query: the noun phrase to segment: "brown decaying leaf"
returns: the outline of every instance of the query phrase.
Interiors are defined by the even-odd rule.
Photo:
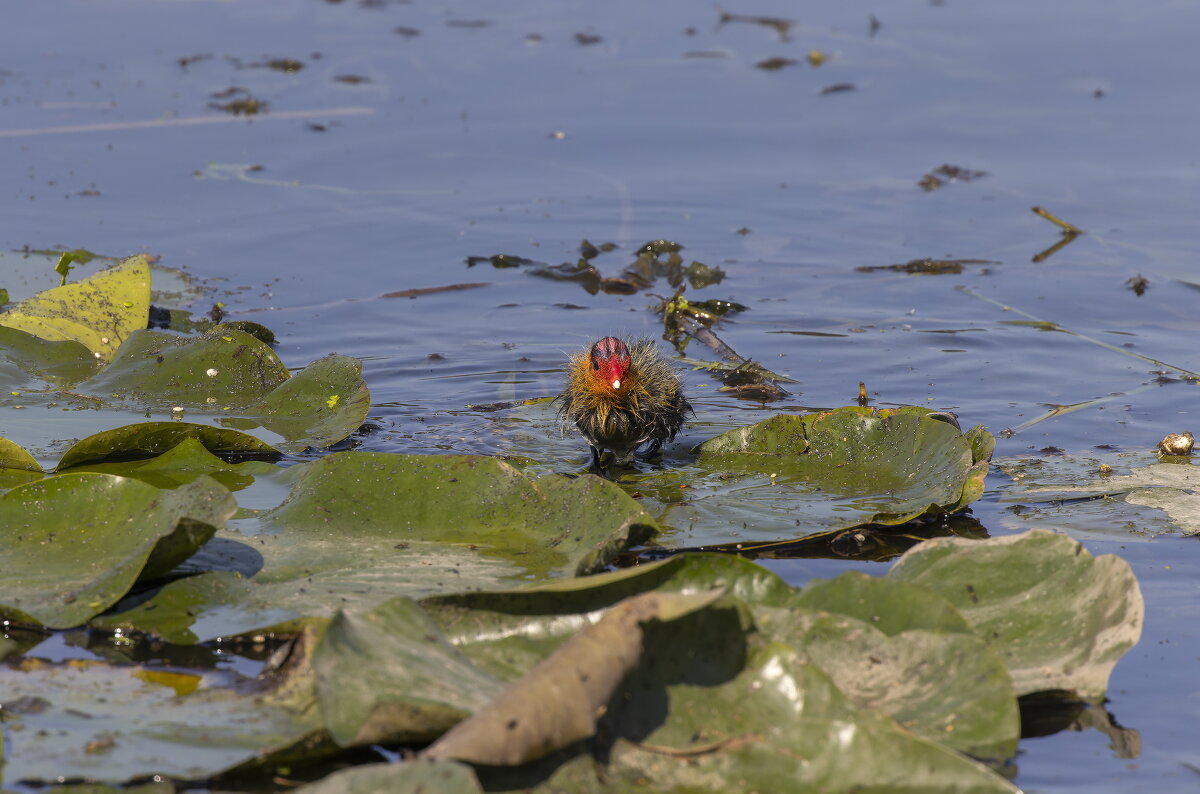
[[[595,734],[597,720],[620,682],[640,662],[643,635],[642,624],[652,620],[672,620],[709,605],[724,593],[721,589],[691,594],[646,593],[626,599],[609,609],[600,620],[567,640],[563,645],[487,705],[451,729],[421,755],[430,759],[454,759],[476,764],[514,766],[534,760]]]

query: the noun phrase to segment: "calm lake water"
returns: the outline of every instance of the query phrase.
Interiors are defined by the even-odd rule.
[[[580,240],[618,245],[593,263],[615,277],[648,239],[677,240],[686,258],[724,269],[725,280],[688,296],[734,300],[748,308],[717,331],[732,348],[797,381],[788,400],[768,406],[728,396],[702,371],[686,374],[697,416],[663,463],[683,466],[695,442],[782,410],[851,404],[863,380],[875,404],[933,405],[1000,434],[1060,406],[1112,397],[999,439],[996,456],[1090,454],[1104,444],[1142,466],[1164,433],[1196,430],[1197,386],[1124,350],[1197,371],[1199,107],[1195,82],[1200,3],[1156,0],[1138,3],[786,2],[730,0],[730,14],[792,20],[787,29],[740,18],[724,23],[712,3],[380,0],[113,0],[7,3],[0,68],[0,155],[6,164],[1,249],[80,247],[115,257],[147,250],[206,284],[235,317],[260,321],[280,334],[279,355],[294,368],[334,351],[362,358],[375,403],[363,449],[402,452],[452,451],[531,456],[546,470],[579,471],[587,464],[583,442],[562,434],[545,404],[487,414],[468,406],[548,396],[559,390],[566,353],[603,334],[661,334],[649,294],[611,295],[468,259],[504,253],[552,265],[578,260]],[[1039,526],[1067,528],[1096,553],[1118,553],[1130,562],[1147,596],[1144,638],[1118,665],[1109,689],[1112,718],[1141,734],[1139,757],[1121,758],[1095,729],[1022,741],[1016,781],[1028,791],[1193,791],[1200,787],[1200,760],[1191,725],[1200,703],[1195,673],[1200,656],[1200,545],[1175,533],[1150,537],[1107,513],[1019,516],[999,501],[1009,479],[997,471],[974,515],[992,535]],[[768,563],[795,584],[855,566],[881,574],[884,564],[795,560]],[[962,260],[960,272],[931,275],[876,268],[923,259]],[[1037,204],[1087,231],[1048,256],[1037,256],[1064,239],[1055,225],[1029,211]],[[483,286],[406,298],[387,293],[468,283]],[[237,101],[264,111],[249,117],[219,107]],[[1017,323],[1034,318],[1055,323],[1077,335]],[[1140,275],[1149,285],[1139,296],[1126,281]]]

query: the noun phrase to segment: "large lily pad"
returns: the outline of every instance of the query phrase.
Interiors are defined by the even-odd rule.
[[[236,509],[229,491],[205,477],[175,491],[164,492],[142,482],[106,474],[72,473],[35,481],[0,496],[0,569],[5,573],[0,586],[0,615],[61,629],[80,625],[118,601],[138,579],[164,575],[206,542]]]
[[[1093,558],[1081,544],[1066,536],[1040,530],[996,539],[985,543],[948,537],[927,541],[904,555],[888,574],[938,591],[959,609],[977,633],[997,650],[1009,671],[1018,696],[1052,688],[1072,691],[1086,699],[1102,699],[1110,674],[1118,659],[1140,639],[1144,612],[1143,597],[1128,563],[1112,554]]]
[[[0,315],[0,325],[26,332],[41,339],[53,342],[68,341],[80,343],[102,361],[111,361],[122,344],[134,331],[146,328],[149,313],[151,276],[149,261],[143,254],[125,260],[119,265],[76,282],[53,288],[26,299]]]
[[[779,415],[749,427],[735,429],[699,445],[699,466],[707,472],[694,480],[684,503],[672,508],[672,523],[735,527],[722,538],[688,536],[688,544],[724,542],[772,542],[869,523],[899,524],[929,513],[957,512],[981,494],[994,439],[980,426],[962,434],[948,416],[920,408],[878,409],[851,407],[802,416]]]
[[[533,578],[592,572],[608,564],[616,553],[649,537],[657,530],[657,523],[617,485],[594,476],[571,479],[555,475],[532,480],[498,459],[472,456],[430,456],[345,452],[294,468],[296,481],[285,503],[255,518],[234,522],[246,531],[226,531],[188,563],[188,568],[215,572],[172,583],[150,601],[105,618],[103,625],[140,629],[181,642],[230,635],[310,617],[332,617],[338,608],[371,607],[397,595],[423,596],[460,590],[465,586],[509,588]]]

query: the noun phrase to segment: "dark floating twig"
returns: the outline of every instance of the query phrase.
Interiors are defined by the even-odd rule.
[[[837,83],[821,88],[820,95],[828,95],[856,90],[856,85],[849,83]]]
[[[905,263],[887,265],[865,266],[859,266],[854,269],[859,272],[893,271],[914,274],[938,275],[949,274],[961,274],[965,265],[977,265],[1000,264],[994,260],[978,259],[954,259],[938,260],[926,258],[911,260]]]
[[[755,24],[771,28],[775,30],[779,36],[780,41],[790,41],[790,29],[795,23],[791,20],[776,17],[735,14],[728,12],[717,5],[719,17],[718,28],[732,22]]]
[[[490,282],[476,282],[474,283],[461,283],[434,287],[409,289],[382,294],[380,298],[413,298],[421,296],[454,291],[458,291],[483,287],[490,286]]]
[[[1063,220],[1041,207],[1036,206],[1032,208],[1033,212],[1060,227],[1064,235],[1071,235],[1073,236],[1085,233],[1083,230]]]

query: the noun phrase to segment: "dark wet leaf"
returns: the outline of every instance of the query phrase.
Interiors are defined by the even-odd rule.
[[[911,260],[905,263],[888,265],[866,266],[860,266],[854,269],[860,272],[892,271],[913,274],[929,275],[962,274],[964,265],[987,264],[999,264],[995,261],[980,259],[958,259],[936,260],[927,258]]]
[[[1069,690],[1088,700],[1103,698],[1111,671],[1120,657],[1140,639],[1144,610],[1141,592],[1127,562],[1110,554],[1094,558],[1075,539],[1046,531],[1038,530],[981,543],[949,538],[931,540],[906,553],[888,575],[926,586],[942,594],[961,611],[977,634],[987,640],[1000,655],[1011,674],[1017,695],[1048,689]]]
[[[193,440],[210,453],[233,456],[278,457],[279,451],[270,445],[254,437],[236,430],[183,422],[145,422],[120,427],[98,433],[78,441],[65,452],[58,465],[59,470],[81,465],[101,463],[115,459],[145,458],[169,453],[187,440]],[[157,461],[161,468],[173,468],[168,461]]]
[[[472,267],[478,264],[489,263],[496,268],[513,268],[525,265],[543,264],[531,259],[515,255],[505,254],[496,254],[491,256],[468,256],[465,261],[468,266]]]
[[[150,267],[148,259],[142,254],[125,260],[119,265],[92,275],[80,281],[43,291],[0,314],[0,326],[19,330],[50,342],[75,342],[82,345],[101,361],[111,361],[121,345],[131,334],[147,325],[150,297]]]
[[[195,552],[237,509],[228,491],[206,477],[173,491],[162,491],[137,480],[96,473],[69,473],[29,483],[0,496],[0,569],[6,573],[0,587],[0,614],[54,628],[69,628],[80,625],[115,603],[139,580],[161,577]]]
[[[705,264],[694,260],[684,271],[689,284],[694,289],[701,289],[721,282],[726,274],[722,268]]]

